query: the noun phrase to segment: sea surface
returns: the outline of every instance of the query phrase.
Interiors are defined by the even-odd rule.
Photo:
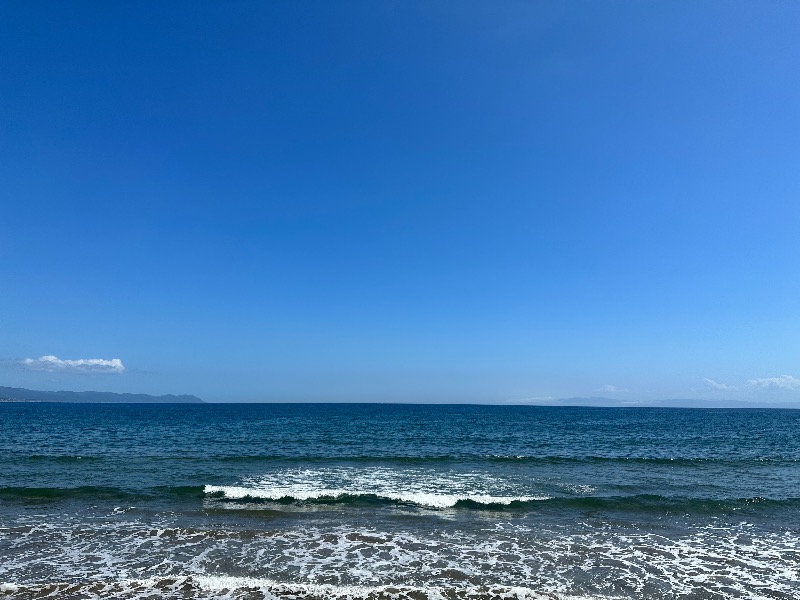
[[[122,405],[0,403],[0,598],[95,598],[368,599],[661,598],[667,599],[800,598],[800,411],[442,405],[312,404]]]

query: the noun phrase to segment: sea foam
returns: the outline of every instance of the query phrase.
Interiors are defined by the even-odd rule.
[[[262,476],[245,478],[237,485],[205,485],[204,492],[210,496],[217,496],[230,500],[253,499],[279,501],[336,501],[358,499],[375,499],[439,509],[455,507],[460,501],[489,506],[550,499],[548,495],[523,493],[511,482],[483,472],[454,472],[420,468],[392,469],[380,467],[333,467],[325,468],[275,471]]]

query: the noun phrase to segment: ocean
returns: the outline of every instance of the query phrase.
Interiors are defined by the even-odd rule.
[[[529,598],[800,599],[800,411],[784,410],[348,404],[191,404],[187,405],[0,403],[0,598],[148,598],[467,600]]]

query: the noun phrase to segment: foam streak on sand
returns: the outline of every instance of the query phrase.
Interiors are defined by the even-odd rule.
[[[300,598],[332,600],[416,600],[423,598],[430,600],[555,600],[571,600],[578,597],[542,593],[520,586],[473,586],[460,590],[447,589],[435,586],[416,586],[392,585],[378,586],[315,584],[279,582],[267,578],[193,575],[184,577],[156,577],[115,581],[96,581],[88,585],[61,583],[23,588],[9,584],[0,584],[0,593],[20,593],[37,598],[67,595],[78,595],[97,598],[151,598],[155,592],[159,598],[166,594],[170,596],[216,599],[223,598],[257,598],[265,600],[277,600],[285,598]],[[579,600],[593,600],[593,597],[583,596]]]
[[[453,595],[453,590],[448,590],[435,586],[417,586],[389,585],[379,586],[283,583],[267,579],[236,577],[217,577],[197,576],[192,578],[202,589],[217,592],[224,592],[234,590],[252,589],[261,591],[268,598],[279,598],[288,596],[318,598],[324,598],[330,600],[343,600],[373,598],[411,599],[421,597],[431,600],[442,600]],[[521,586],[475,586],[462,591],[456,596],[470,599],[491,598],[506,600],[543,600],[554,599],[553,595],[539,593]]]

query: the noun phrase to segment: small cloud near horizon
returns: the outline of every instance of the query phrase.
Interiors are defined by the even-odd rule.
[[[607,384],[595,390],[596,392],[609,393],[620,393],[627,392],[627,389],[623,389],[615,385]]]
[[[783,375],[776,377],[751,379],[746,382],[750,386],[766,389],[795,390],[800,390],[800,380],[790,375]]]
[[[126,369],[120,358],[108,359],[93,358],[87,359],[61,359],[52,355],[45,355],[36,359],[26,358],[19,363],[24,367],[33,370],[40,371],[70,373],[89,374],[123,373]]]
[[[738,389],[737,387],[723,383],[721,383],[709,378],[704,378],[703,381],[706,385],[715,390],[727,390],[729,391]]]

